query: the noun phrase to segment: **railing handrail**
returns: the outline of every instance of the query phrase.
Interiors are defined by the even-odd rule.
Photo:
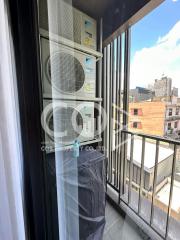
[[[133,132],[126,130],[121,130],[121,132],[126,133],[128,134],[137,136],[147,138],[154,140],[156,140],[172,144],[176,145],[180,145],[180,141],[175,140],[168,138],[166,138],[158,136],[147,134],[135,132]]]

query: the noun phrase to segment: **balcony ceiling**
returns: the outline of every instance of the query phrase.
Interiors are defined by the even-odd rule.
[[[85,12],[89,15],[95,18],[97,18],[101,16],[105,13],[107,9],[113,5],[116,0],[89,0],[91,1],[83,0],[73,0],[73,5],[77,8],[84,12]],[[122,0],[118,0],[120,1]]]
[[[62,0],[71,4],[78,9],[84,12],[90,16],[98,20],[98,19],[102,17],[103,19],[103,36],[104,40],[108,38],[124,24],[130,19],[138,13],[134,21],[136,21],[136,22],[156,7],[162,2],[165,0],[140,0],[136,1],[128,0],[77,0]]]

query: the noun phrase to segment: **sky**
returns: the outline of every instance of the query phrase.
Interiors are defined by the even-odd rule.
[[[155,78],[160,79],[164,73],[164,75],[172,78],[173,87],[174,86],[179,88],[179,96],[180,94],[180,0],[166,0],[162,4],[141,20],[132,27],[131,48],[131,71],[130,84],[131,88],[135,88],[136,86],[147,87],[149,84],[154,83]]]

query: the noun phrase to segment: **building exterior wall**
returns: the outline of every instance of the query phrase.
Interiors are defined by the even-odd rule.
[[[154,87],[155,95],[156,97],[171,96],[172,90],[171,91],[172,87],[172,80],[171,78],[163,77],[161,77],[163,78],[159,80],[155,80]]]
[[[169,136],[177,139],[178,138],[179,138],[178,134],[180,133],[180,108],[179,104],[173,104],[169,105],[169,103],[166,108],[166,112],[165,125],[165,131],[164,135],[167,136]]]
[[[130,103],[129,106],[129,123],[128,127],[130,131],[131,131],[148,134],[153,135],[164,136],[164,126],[165,118],[166,104],[163,102],[141,102],[137,103]],[[134,109],[139,109],[140,114],[136,115],[132,114]],[[137,128],[134,127],[133,124],[135,122],[139,123]]]
[[[141,167],[137,166],[134,162],[133,165],[132,182],[136,184],[138,186],[140,186],[140,181]],[[144,182],[143,188],[148,191],[152,188],[151,177],[150,178],[150,173],[144,170],[143,176],[144,178],[143,184]],[[127,170],[126,168],[127,175],[128,180],[129,178],[129,169],[130,165],[129,163],[129,159],[126,160],[128,160],[127,163]]]
[[[171,175],[172,169],[173,155],[170,156],[162,161],[158,164],[157,175],[157,180],[156,184],[159,184],[165,179]],[[153,179],[152,180],[153,182]]]
[[[172,167],[173,155],[170,156],[162,161],[163,162],[158,163],[157,174],[157,178],[156,185],[158,185],[160,184],[171,175]],[[152,191],[154,178],[154,167],[148,171],[144,170],[143,178],[144,176],[143,184],[144,182],[143,188],[148,191]],[[140,181],[141,167],[133,163],[133,172],[132,179],[135,184],[140,185]],[[127,159],[127,178],[129,178],[129,167],[130,167],[129,163],[129,159]]]
[[[174,96],[178,97],[178,88],[174,87],[173,86],[172,92],[172,96]]]

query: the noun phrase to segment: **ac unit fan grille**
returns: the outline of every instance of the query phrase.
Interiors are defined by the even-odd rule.
[[[77,139],[81,132],[83,128],[83,119],[80,113],[75,109],[71,107],[64,108],[62,107],[63,108],[58,108],[52,113],[51,114],[48,119],[48,125],[51,131],[54,131],[54,119],[52,118],[55,118],[56,126],[56,132],[66,132],[66,136],[64,136],[57,140],[63,143],[71,143],[76,139]],[[76,123],[77,129],[74,129],[73,125],[72,124],[72,115],[75,114],[76,118]],[[53,139],[52,136],[51,139]],[[78,128],[78,132],[77,130]]]
[[[47,63],[47,70],[48,78],[53,87],[57,90],[60,91],[67,93],[74,93],[80,90],[84,84],[85,79],[85,75],[84,70],[81,64],[78,59],[74,56],[64,52],[57,52],[50,57]]]

